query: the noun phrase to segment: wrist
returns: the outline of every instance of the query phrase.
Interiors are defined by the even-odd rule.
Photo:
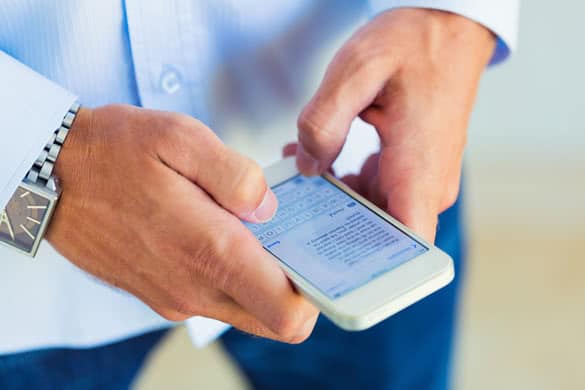
[[[496,47],[497,39],[494,33],[489,29],[483,25],[473,20],[461,15],[445,11],[437,10],[433,10],[437,17],[444,22],[450,36],[454,42],[459,44],[472,50],[477,59],[484,64],[487,64],[491,58]]]
[[[55,180],[55,164],[59,159],[62,148],[66,141],[79,109],[79,104],[74,103],[64,116],[60,127],[54,131],[37,159],[20,185],[7,204],[5,209],[0,211],[0,225],[6,224],[7,230],[0,232],[0,243],[32,257],[36,255],[39,245],[52,218],[53,212],[60,196],[60,189]]]
[[[442,32],[443,36],[453,44],[461,48],[463,51],[472,56],[483,66],[487,64],[492,56],[496,46],[496,37],[491,30],[479,23],[462,15],[443,10],[425,9],[417,9],[427,15],[432,24],[436,24]]]
[[[55,175],[58,179],[62,190],[76,173],[87,159],[91,148],[89,144],[83,141],[91,126],[92,116],[92,110],[83,106],[77,113],[76,118],[62,147],[59,158],[56,162],[54,169]]]
[[[396,8],[385,13],[392,19],[390,24],[397,26],[397,29],[392,29],[393,33],[410,35],[404,40],[406,45],[413,45],[412,41],[424,42],[425,49],[435,58],[444,58],[446,52],[452,60],[457,60],[458,56],[467,62],[475,62],[482,70],[489,62],[495,49],[497,41],[495,34],[489,29],[481,24],[464,16],[447,11],[427,8]],[[382,13],[379,17],[384,17]]]

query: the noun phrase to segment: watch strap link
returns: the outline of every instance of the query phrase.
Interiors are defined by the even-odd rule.
[[[46,187],[52,191],[56,191],[57,188],[53,174],[54,165],[57,159],[78,111],[80,107],[79,103],[75,102],[69,109],[62,122],[61,126],[54,132],[41,153],[28,173],[26,177],[27,181],[38,185]]]

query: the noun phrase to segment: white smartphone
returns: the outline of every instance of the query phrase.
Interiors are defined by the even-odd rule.
[[[265,169],[265,174],[269,184],[279,201],[278,211],[271,221],[261,224],[245,223],[269,253],[277,259],[289,277],[301,292],[320,309],[322,313],[340,327],[347,330],[363,330],[378,323],[448,284],[455,277],[452,259],[441,250],[426,242],[400,223],[329,174],[313,177],[305,177],[299,174],[293,158],[287,158]]]

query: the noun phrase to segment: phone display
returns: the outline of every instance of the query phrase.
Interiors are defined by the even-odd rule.
[[[331,299],[339,298],[408,261],[428,251],[428,248],[371,210],[363,204],[321,176],[311,177],[297,175],[271,187],[279,201],[278,211],[271,221],[261,224],[244,223],[268,251],[308,281],[315,287]]]

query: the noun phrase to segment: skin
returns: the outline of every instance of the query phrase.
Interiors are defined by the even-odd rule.
[[[239,218],[254,222],[270,220],[277,207],[276,197],[268,188],[260,167],[222,144],[212,131],[194,119],[183,115],[149,110],[123,105],[113,105],[94,109],[81,109],[55,168],[63,193],[46,237],[61,254],[79,267],[112,285],[132,293],[166,319],[178,321],[197,315],[219,319],[250,333],[290,343],[299,343],[311,334],[318,311],[296,292],[278,265],[240,221]]]
[[[345,177],[344,181],[429,241],[434,241],[438,214],[454,204],[458,196],[464,147],[466,142],[466,131],[481,75],[495,48],[495,39],[491,32],[477,23],[457,15],[441,11],[405,8],[383,13],[359,30],[339,51],[331,63],[319,88],[300,116],[298,122],[299,146],[296,150],[297,164],[302,173],[313,175],[327,170],[338,155],[345,141],[351,122],[358,116],[376,128],[380,138],[380,151],[369,157],[358,174]]]
[[[176,322],[198,314],[225,321],[244,331],[285,342],[298,343],[309,337],[319,312],[296,292],[280,268],[239,220],[256,222],[270,220],[278,204],[257,165],[223,145],[210,129],[188,116],[121,105],[81,109],[55,166],[63,193],[46,237],[72,263],[112,285],[132,293],[165,318]],[[438,213],[456,201],[466,128],[481,73],[495,47],[492,34],[476,23],[448,13],[418,9],[401,9],[382,14],[359,30],[336,54],[317,92],[298,118],[300,147],[288,146],[287,153],[296,153],[299,168],[306,174],[317,174],[329,168],[342,147],[351,122],[357,115],[377,128],[381,141],[381,150],[367,161],[359,175],[345,177],[346,181],[428,239],[433,240]]]

